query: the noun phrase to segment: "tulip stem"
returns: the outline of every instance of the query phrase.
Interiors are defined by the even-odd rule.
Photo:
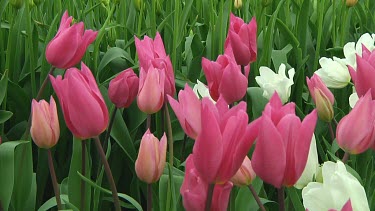
[[[241,71],[244,76],[246,76],[245,71],[245,66],[244,65],[240,65],[241,67]],[[245,92],[245,95],[242,100],[246,102],[247,104],[247,92]],[[246,78],[247,80],[249,79],[247,78]]]
[[[328,125],[329,125],[329,129],[332,141],[334,141],[335,137],[332,125],[332,122],[329,122]]]
[[[113,125],[116,114],[116,113],[118,109],[116,106],[112,112],[111,117],[107,130],[104,141],[103,145],[104,147],[104,149],[102,150],[106,151],[107,142],[108,142],[110,135]]]
[[[284,192],[284,187],[280,187],[282,188],[278,188],[278,197],[279,207],[279,211],[285,211],[285,207]]]
[[[152,119],[151,114],[147,114],[146,126],[148,130],[149,128],[150,130],[151,133],[151,117]]]
[[[205,207],[205,211],[210,211],[211,207],[211,206],[213,195],[215,184],[209,184],[207,192],[206,202]]]
[[[59,186],[58,185],[56,175],[55,173],[53,161],[51,151],[52,150],[48,149],[48,161],[50,173],[53,186],[53,187],[55,194],[56,201],[58,209],[58,210],[62,210],[62,206],[60,196]]]
[[[251,184],[247,187],[249,187],[249,189],[251,192],[259,207],[262,211],[266,211],[265,207],[263,206],[262,202],[261,202],[259,197],[253,186]]]
[[[168,132],[167,134],[169,146],[169,162],[172,167],[173,165],[173,157],[174,159],[173,152],[173,138],[171,122],[169,113],[168,104],[166,103],[164,104],[165,110],[165,114]]]
[[[106,157],[101,144],[98,136],[96,136],[95,138],[94,136],[95,142],[95,144],[97,148],[97,150],[101,158],[101,160],[104,166],[108,181],[109,181],[110,187],[112,192],[112,196],[114,201],[115,209],[116,211],[120,211],[121,210],[119,200],[117,191],[116,187],[111,171],[110,167],[106,159]]]
[[[343,155],[342,162],[345,164],[346,163],[350,156],[351,155],[347,152],[345,152],[344,157]]]
[[[82,152],[81,155],[82,155],[81,160],[82,161],[81,168],[82,175],[85,176],[86,171],[85,173],[86,153],[86,144],[85,140],[82,140],[81,143]],[[81,180],[81,209],[79,210],[85,210],[85,181]]]
[[[152,184],[147,184],[147,211],[152,211]]]
[[[181,156],[180,160],[182,163],[185,159],[184,156],[184,152],[186,147],[187,137],[186,133],[184,136],[183,143],[181,151]]]

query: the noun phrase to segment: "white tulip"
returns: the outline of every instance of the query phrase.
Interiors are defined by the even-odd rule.
[[[320,69],[319,69],[315,72],[329,88],[341,88],[345,87],[349,83],[351,78],[348,69],[348,67],[346,66],[344,61],[336,57],[330,58],[323,57],[319,59],[319,63],[321,67]]]
[[[349,97],[349,104],[351,108],[354,108],[355,105],[359,99],[359,98],[356,92],[355,87],[353,87],[353,92]]]
[[[217,103],[211,98],[208,87],[203,83],[201,81],[197,80],[197,84],[194,85],[193,90],[195,94],[196,94],[198,98],[209,97],[212,102]]]
[[[323,183],[316,182],[312,182],[307,185],[302,191],[302,195],[304,207],[310,211],[325,211],[332,209],[340,210],[349,199],[351,200],[351,204],[354,211],[369,211],[369,208],[367,199],[366,194],[364,189],[357,179],[347,171],[345,165],[340,161],[335,162],[328,161],[323,164],[322,174],[323,178]]]
[[[304,188],[307,184],[313,181],[313,179],[317,177],[317,173],[319,169],[319,164],[317,151],[315,135],[313,134],[310,146],[307,162],[304,170],[301,176],[298,180],[294,186],[299,189],[300,189]]]
[[[268,99],[270,99],[276,90],[283,103],[287,102],[291,93],[291,86],[294,84],[293,79],[295,72],[294,68],[288,70],[289,79],[285,74],[286,68],[285,64],[281,64],[279,68],[278,73],[276,73],[269,68],[264,66],[261,66],[259,70],[260,72],[260,76],[255,77],[255,79],[258,84],[263,90],[263,96]]]
[[[367,49],[371,51],[375,49],[374,41],[375,39],[375,34],[369,35],[371,34],[365,33],[359,39],[356,44],[354,42],[350,42],[344,45],[343,49],[345,57],[346,64],[351,66],[352,67],[356,70],[357,66],[356,61],[356,54],[359,54],[357,55],[362,56],[362,45],[364,45]]]

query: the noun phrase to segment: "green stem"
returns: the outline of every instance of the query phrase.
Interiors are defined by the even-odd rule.
[[[147,184],[147,211],[152,211],[152,184]]]
[[[333,129],[332,122],[329,122],[328,125],[329,125],[329,129],[332,141],[334,141],[335,137]]]
[[[85,176],[86,171],[85,173],[86,153],[86,144],[85,140],[82,140],[81,142],[82,150],[81,156],[82,154],[81,161],[82,161],[81,166],[81,171],[83,176]],[[85,210],[85,181],[81,180],[81,194],[80,199],[81,197],[81,203],[80,210],[83,211]]]
[[[346,163],[350,156],[351,155],[347,152],[346,151],[342,159],[343,164],[344,163]]]
[[[150,130],[151,133],[151,117],[152,119],[151,114],[147,114],[146,124],[146,128]]]
[[[48,161],[50,173],[53,186],[54,192],[55,192],[55,196],[57,204],[58,210],[62,210],[61,197],[60,199],[59,185],[58,185],[56,176],[54,168],[53,160],[52,156],[51,151],[52,150],[48,149]]]
[[[186,133],[184,136],[183,143],[181,151],[181,159],[180,159],[182,163],[185,159],[184,156],[184,152],[186,147],[187,137]]]
[[[245,71],[245,66],[241,65],[240,64],[241,68],[241,73],[246,76]],[[247,92],[245,92],[245,95],[242,100],[246,102],[247,104]],[[249,79],[247,78],[246,78],[247,80]]]
[[[164,105],[165,109],[165,117],[167,125],[168,133],[167,133],[169,149],[169,162],[172,167],[173,165],[173,157],[174,159],[173,150],[173,137],[172,130],[171,121],[169,113],[168,105],[166,101]]]
[[[284,192],[284,187],[280,187],[282,188],[278,188],[278,197],[279,207],[279,211],[285,211],[285,207]]]
[[[103,146],[104,144],[104,151],[106,151],[107,143],[109,139],[110,135],[113,125],[115,119],[116,113],[118,109],[116,106],[112,112],[109,124],[107,130],[104,141]]]
[[[120,201],[118,195],[118,193],[116,187],[111,170],[109,165],[106,159],[106,157],[101,144],[98,136],[97,136],[95,137],[94,137],[96,148],[97,146],[97,150],[101,158],[101,160],[104,166],[108,181],[112,192],[112,196],[114,201],[115,209],[116,211],[120,211],[121,210],[120,205]]]
[[[251,192],[259,207],[262,211],[266,211],[266,210],[261,201],[260,200],[260,199],[253,186],[251,184],[247,187],[249,187],[249,189]]]
[[[209,184],[207,192],[206,202],[205,207],[205,211],[210,211],[211,207],[211,206],[213,195],[215,184]]]

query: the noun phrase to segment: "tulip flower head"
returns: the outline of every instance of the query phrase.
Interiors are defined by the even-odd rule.
[[[256,144],[252,157],[252,165],[255,172],[262,180],[278,188],[282,186],[288,187],[294,185],[300,177],[305,167],[310,148],[310,144],[317,120],[317,115],[316,110],[307,115],[302,122],[294,113],[290,113],[290,108],[294,106],[292,102],[280,108],[281,101],[276,92],[266,106],[260,119],[260,126]]]
[[[354,42],[350,42],[344,45],[343,50],[345,58],[345,63],[349,66],[351,66],[355,71],[357,68],[357,62],[356,55],[357,55],[362,58],[363,46],[370,51],[372,51],[375,49],[374,40],[375,42],[374,34],[371,36],[370,34],[366,33],[361,36],[357,42],[357,43]]]
[[[194,85],[193,90],[195,94],[196,94],[198,98],[208,97],[213,103],[216,103],[216,101],[214,101],[210,95],[208,87],[203,83],[197,79],[197,84]]]
[[[281,64],[279,68],[278,73],[273,72],[270,68],[264,66],[260,67],[259,72],[260,70],[260,76],[256,76],[255,79],[258,84],[263,90],[263,96],[268,99],[270,99],[274,93],[276,91],[280,97],[283,103],[287,102],[291,93],[291,86],[294,84],[293,79],[295,72],[294,68],[288,70],[289,79],[286,75],[285,72],[286,68],[285,64]]]
[[[60,75],[55,78],[51,75],[49,76],[53,87],[58,97],[64,116],[65,121],[67,126],[73,134],[75,136],[83,140],[100,135],[106,128],[108,124],[108,112],[107,107],[97,85],[94,77],[88,67],[82,62],[81,65],[81,71],[76,68],[71,68],[67,70],[64,76],[64,80]]]
[[[163,80],[164,84],[164,91],[165,95],[175,96],[174,95],[176,91],[175,88],[175,80],[173,68],[172,64],[169,57],[165,51],[164,45],[159,32],[157,32],[154,40],[147,36],[145,36],[143,40],[139,40],[136,36],[135,38],[135,42],[137,53],[139,58],[140,68],[145,70],[147,72],[150,68],[150,66],[164,71],[165,76]]]
[[[56,35],[49,43],[46,48],[46,58],[49,63],[54,66],[61,69],[66,69],[74,66],[80,62],[85,53],[87,48],[95,39],[97,35],[97,31],[88,30],[84,30],[84,23],[80,22],[71,26],[70,26],[73,18],[69,16],[66,10],[63,15],[61,20],[59,29]]]
[[[240,187],[243,186],[247,186],[251,184],[254,179],[255,179],[256,175],[253,169],[252,168],[250,159],[246,156],[241,166],[234,176],[231,178],[231,182],[233,182],[233,184]]]
[[[231,13],[230,18],[230,22],[228,31],[228,35],[225,42],[225,50],[229,47],[233,50],[235,60],[238,65],[246,66],[250,63],[255,61],[257,56],[257,23],[254,17],[248,24],[244,23],[244,22],[241,18],[237,17]]]
[[[135,163],[135,167],[136,173],[139,179],[149,184],[153,183],[159,180],[165,167],[166,161],[167,138],[164,134],[160,141],[151,133],[149,129],[148,129],[142,138],[138,155],[137,159]]]
[[[199,175],[194,165],[192,155],[188,155],[190,156],[186,159],[185,176],[182,185],[180,189],[180,194],[182,195],[184,208],[188,211],[204,210],[207,197],[207,190],[209,184],[202,179]],[[230,193],[233,186],[232,182],[227,182],[221,185],[217,184],[215,185],[211,204],[211,211],[226,211],[228,205]]]
[[[180,91],[178,95],[179,101],[178,102],[170,96],[168,96],[168,100],[178,119],[182,127],[185,132],[190,138],[195,139],[201,130],[201,103],[200,101],[188,84],[186,84],[185,89]]]
[[[331,210],[343,210],[348,211],[351,205],[352,210],[370,211],[365,191],[363,187],[356,178],[347,171],[345,165],[340,161],[335,162],[328,161],[323,164],[322,174],[323,176],[323,182],[311,182],[302,190],[303,206],[310,211]]]
[[[32,119],[31,126],[30,130],[31,136],[34,142],[39,148],[43,148],[48,149],[54,146],[57,142],[59,138],[60,133],[59,122],[57,112],[56,104],[53,97],[51,95],[50,100],[50,105],[44,99],[38,102],[33,99],[32,104]]]
[[[334,101],[334,97],[332,93],[323,82],[318,75],[314,74],[310,80],[307,76],[306,78],[308,87],[311,95],[315,103],[317,109],[318,115],[320,119],[326,122],[330,122],[333,118],[334,114],[333,107]]]
[[[322,80],[327,87],[332,88],[344,88],[350,82],[351,78],[349,73],[348,68],[345,63],[345,61],[336,57],[333,57],[333,59],[323,57],[319,59],[319,63],[322,67],[316,71],[315,74],[317,74]]]
[[[201,117],[201,132],[199,133],[193,148],[193,156],[194,164],[201,178],[210,184],[222,184],[230,180],[235,174],[241,166],[257,135],[258,129],[258,121],[254,121],[248,125],[248,116],[246,112],[246,103],[242,102],[229,109],[227,103],[221,97],[215,106],[208,98],[202,98]]]
[[[339,123],[336,130],[336,139],[338,144],[342,149],[351,154],[358,154],[363,152],[370,148],[374,144],[375,140],[375,101],[371,99],[371,91],[369,90],[366,95],[360,98],[350,113],[342,118]]]
[[[129,107],[137,95],[139,86],[139,80],[137,76],[131,68],[128,68],[122,72],[117,76],[110,82],[108,91],[108,95],[111,101],[115,104],[117,108],[125,108]]]

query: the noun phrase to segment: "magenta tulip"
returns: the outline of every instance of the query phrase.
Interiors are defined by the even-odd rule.
[[[357,68],[356,71],[353,67],[349,66],[348,66],[350,74],[354,83],[356,90],[357,93],[359,97],[364,96],[370,88],[372,90],[371,93],[372,99],[374,99],[375,101],[375,81],[373,80],[375,77],[375,51],[370,52],[363,44],[362,49],[363,49],[362,56],[356,55]]]
[[[148,114],[156,113],[158,111],[162,108],[164,101],[164,77],[165,79],[164,71],[160,71],[160,70],[151,66],[147,73],[142,67],[140,73],[139,87],[137,101],[138,106],[140,110]]]
[[[67,70],[63,79],[60,75],[55,78],[50,74],[50,78],[52,85],[59,99],[60,104],[63,111],[65,121],[67,126],[73,134],[73,135],[82,140],[97,136],[103,132],[106,128],[108,123],[108,112],[107,107],[101,94],[94,78],[89,68],[82,62],[81,65],[81,71],[76,68],[71,68]]]
[[[244,159],[256,138],[258,130],[258,121],[255,121],[248,125],[248,116],[246,112],[246,102],[241,102],[237,105],[229,109],[225,101],[220,98],[216,104],[216,106],[207,98],[202,98],[201,119],[201,132],[199,133],[193,148],[193,158],[195,166],[201,178],[210,184],[217,183],[221,184],[230,180],[235,174],[240,167]]]
[[[64,69],[72,67],[79,63],[84,55],[88,46],[94,41],[97,35],[97,32],[92,30],[84,30],[84,23],[80,22],[71,26],[70,26],[73,18],[69,16],[66,10],[63,15],[61,20],[59,29],[56,35],[49,43],[46,48],[46,58],[49,63],[54,66],[58,68]]]
[[[333,119],[334,115],[333,107],[334,101],[334,97],[332,93],[323,82],[317,74],[314,74],[310,80],[307,76],[306,78],[308,87],[311,95],[315,103],[317,110],[319,118],[323,120],[324,121],[329,122]]]
[[[129,68],[123,71],[113,79],[111,81],[109,85],[108,94],[111,101],[115,104],[117,108],[125,108],[129,107],[134,100],[138,93],[139,84],[139,80],[137,76],[131,68]]]
[[[170,58],[166,54],[163,42],[158,31],[153,41],[149,36],[145,36],[143,40],[139,40],[136,36],[135,38],[135,42],[137,53],[139,58],[140,68],[142,68],[147,72],[151,65],[160,70],[165,71],[164,88],[165,89],[164,93],[173,97],[176,91],[175,86],[175,80],[173,68]]]
[[[210,61],[206,58],[202,58],[202,66],[207,80],[210,93],[211,96],[216,102],[219,98],[221,94],[225,100],[229,104],[231,104],[242,99],[245,95],[247,90],[248,82],[248,77],[250,70],[248,65],[245,69],[245,75],[241,73],[241,66],[237,65],[234,59],[231,54],[231,51],[227,51],[227,53],[218,57],[216,61]]]
[[[170,96],[168,96],[168,100],[178,119],[185,133],[191,138],[195,140],[197,136],[201,130],[201,102],[191,88],[186,83],[185,89],[180,91],[178,95],[179,101],[178,102]]]
[[[151,133],[149,129],[148,129],[142,138],[138,155],[137,159],[135,163],[135,167],[136,173],[139,179],[149,184],[153,183],[159,180],[163,172],[166,162],[167,139],[164,132],[164,134],[160,141]]]
[[[230,18],[230,23],[228,33],[225,43],[225,49],[230,45],[233,50],[234,56],[236,61],[238,65],[246,66],[251,62],[255,62],[257,55],[257,23],[254,17],[247,25],[241,18],[237,17],[231,13]]]
[[[202,179],[197,172],[195,168],[192,156],[191,154],[186,160],[185,172],[185,176],[182,185],[180,189],[180,194],[182,195],[184,208],[188,211],[204,210],[207,197],[207,190],[209,184]],[[228,204],[229,200],[230,192],[233,186],[232,182],[227,182],[220,185],[215,185],[211,205],[211,211],[226,211]]]
[[[342,149],[351,154],[358,154],[363,152],[370,148],[374,144],[375,138],[375,101],[371,99],[371,90],[369,90],[364,96],[359,99],[355,106],[348,115],[344,116],[340,121],[337,127],[336,134],[337,143]]]
[[[40,148],[44,148],[48,149],[56,145],[60,135],[59,121],[58,118],[56,104],[54,99],[51,95],[50,100],[50,105],[44,99],[38,102],[33,99],[32,102],[32,117],[31,126],[30,130],[31,136],[35,144]]]
[[[267,108],[267,107],[271,107],[275,104],[280,106],[281,100],[275,92],[260,119],[260,126],[256,144],[252,157],[252,166],[256,174],[264,181],[278,188],[282,186],[290,187],[295,184],[301,175],[306,165],[311,140],[315,127],[317,119],[317,114],[315,110],[306,116],[302,123],[299,118],[293,113],[281,112],[276,112],[274,108]],[[272,118],[273,114],[276,114],[278,121]],[[291,109],[285,106],[287,110]],[[285,115],[280,116],[281,113]]]

